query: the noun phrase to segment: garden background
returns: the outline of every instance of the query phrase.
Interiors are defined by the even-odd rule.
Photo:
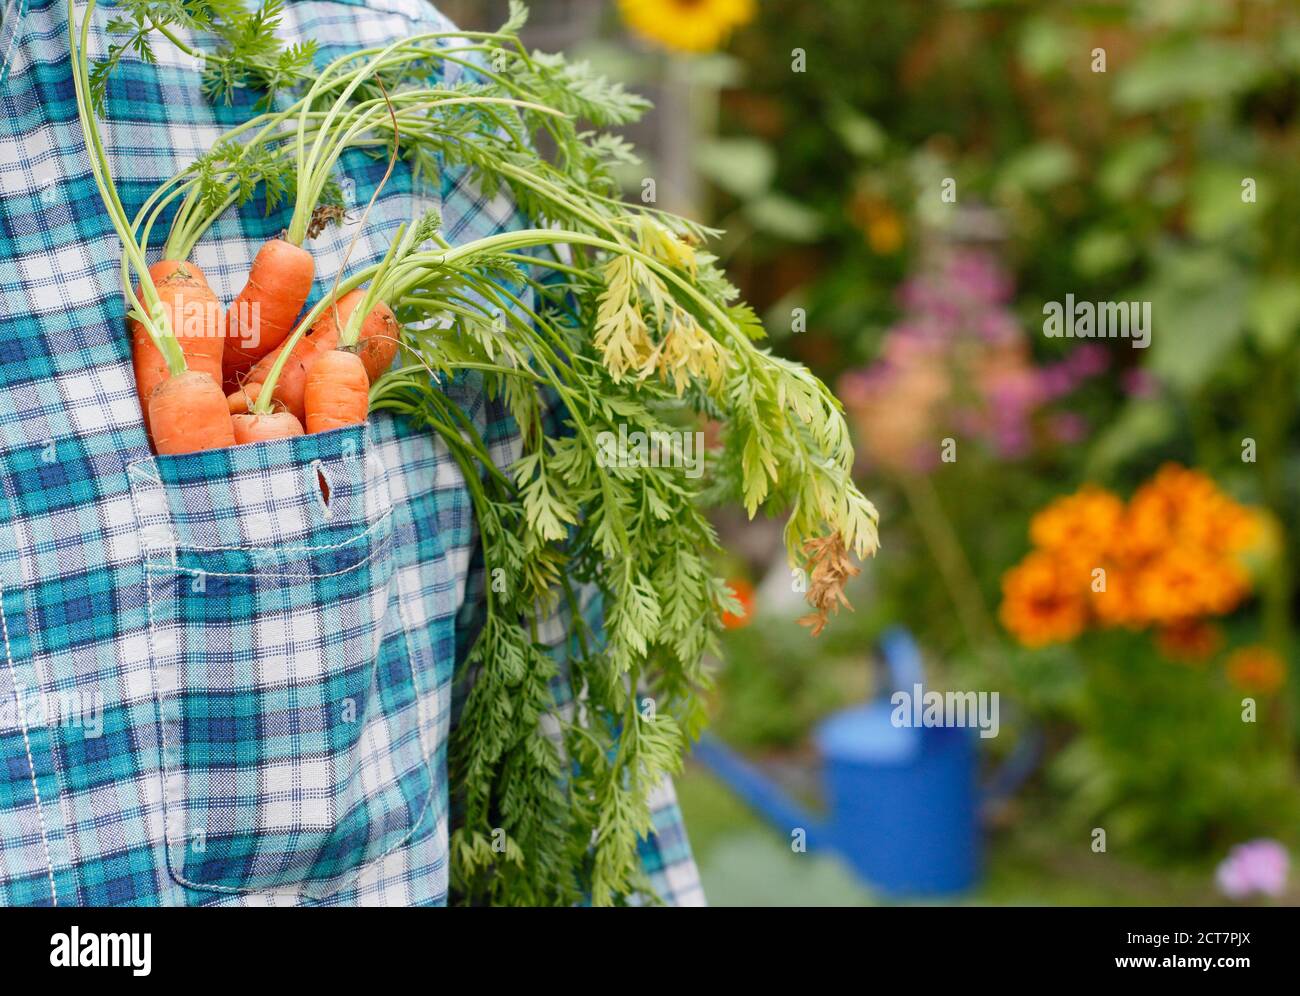
[[[729,630],[714,699],[714,733],[793,795],[816,801],[818,764],[811,731],[828,716],[885,691],[873,649],[890,627],[905,626],[921,647],[928,688],[1000,693],[1000,733],[979,743],[985,777],[1014,757],[1022,776],[981,810],[985,858],[977,885],[944,901],[983,903],[1295,903],[1300,889],[1286,868],[1299,840],[1296,523],[1300,483],[1300,5],[1284,0],[1113,0],[1091,3],[822,0],[533,0],[528,43],[585,57],[656,101],[656,111],[629,133],[644,161],[626,170],[626,191],[726,230],[715,250],[766,322],[774,350],[803,362],[836,387],[856,430],[858,481],[880,508],[882,549],[851,588],[853,605],[814,640],[796,621],[801,600],[782,554],[779,521],[719,520],[732,576],[750,611]],[[697,761],[678,784],[707,894],[714,905],[893,902],[825,851],[799,852]],[[1070,301],[1149,304],[1150,340],[1045,335],[1045,305]],[[438,6],[463,27],[490,27],[504,18],[505,3],[445,0]]]

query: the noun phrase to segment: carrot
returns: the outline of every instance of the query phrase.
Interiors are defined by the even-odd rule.
[[[237,414],[232,417],[235,443],[241,444],[301,436],[305,434],[301,422],[289,411],[280,411],[269,414]]]
[[[239,376],[249,370],[257,361],[280,345],[294,328],[295,322],[310,293],[314,277],[314,259],[306,249],[278,237],[266,242],[257,253],[250,270],[247,282],[230,306],[226,330],[226,350],[223,361],[225,383],[228,390],[236,389]]]
[[[188,370],[162,382],[154,391],[149,401],[149,418],[157,452],[162,455],[177,454],[234,446],[235,436],[231,415],[219,385],[210,374]]]
[[[222,374],[222,355],[224,348],[220,303],[198,267],[184,261],[162,260],[150,266],[149,271],[188,369],[209,374],[219,382]],[[142,323],[132,319],[129,324],[134,369],[146,430],[150,432],[149,404],[156,387],[170,376],[167,364]],[[143,299],[143,292],[137,288],[137,297]]]
[[[357,351],[366,369],[369,379],[372,384],[389,369],[397,352],[399,328],[397,320],[388,305],[381,301],[374,305],[363,321],[357,346]]]
[[[387,304],[380,301],[373,306],[362,322],[355,348],[367,371],[368,380],[372,383],[390,367],[398,347],[399,327],[395,316]],[[320,350],[325,351],[337,348],[343,328],[347,326],[356,308],[364,299],[367,291],[358,287],[339,298],[335,307],[328,308],[316,322],[308,336]]]
[[[260,391],[260,385],[250,385],[229,394],[227,398],[229,411],[232,416],[250,413]]]
[[[364,364],[357,354],[336,349],[322,352],[316,360],[307,378],[305,392],[306,428],[308,433],[322,432],[348,425],[365,423],[368,409],[369,381]]]
[[[303,402],[306,378],[309,367],[316,359],[316,346],[304,336],[294,347],[275,385],[272,400],[290,412],[301,421],[305,417]],[[283,344],[260,360],[247,376],[240,379],[238,388],[228,396],[233,407],[243,404],[244,410],[251,411],[263,385],[271,370],[283,351]]]
[[[321,354],[336,349],[341,332],[334,313],[346,325],[356,307],[365,298],[365,290],[356,289],[339,298],[335,307],[328,307],[295,346],[276,383],[273,400],[282,405],[301,421],[305,419],[305,385],[311,369]],[[381,302],[374,306],[363,322],[357,350],[367,371],[368,381],[373,382],[390,366],[397,349],[398,324],[389,307]],[[250,411],[258,392],[284,348],[282,344],[257,363],[229,396],[233,412]]]

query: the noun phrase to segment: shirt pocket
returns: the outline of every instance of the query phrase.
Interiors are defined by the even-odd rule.
[[[432,789],[409,653],[395,592],[392,507],[386,477],[364,426],[183,456],[149,457],[130,466],[132,498],[140,521],[155,695],[160,722],[166,846],[170,874],[183,886],[220,892],[285,891],[324,899],[409,838],[431,801]]]

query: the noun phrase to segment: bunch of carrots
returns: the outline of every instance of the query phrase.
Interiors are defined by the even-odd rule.
[[[400,344],[399,324],[388,302],[357,286],[338,294],[340,273],[327,297],[299,320],[316,278],[315,260],[304,243],[339,212],[323,202],[338,158],[347,148],[390,141],[378,133],[391,127],[391,156],[385,182],[396,164],[400,137],[399,121],[427,129],[433,112],[464,108],[489,112],[508,105],[554,116],[561,112],[526,100],[417,86],[390,98],[379,75],[409,70],[417,77],[433,54],[428,44],[442,35],[421,36],[340,57],[316,74],[305,94],[286,110],[262,115],[229,132],[226,145],[214,150],[242,161],[225,164],[233,175],[264,158],[249,187],[261,180],[270,192],[277,170],[293,172],[296,205],[286,230],[258,249],[245,284],[226,312],[201,270],[188,257],[199,237],[221,212],[244,196],[230,177],[214,199],[189,169],[162,186],[130,224],[118,199],[91,111],[85,41],[94,3],[89,4],[78,38],[74,6],[70,0],[71,48],[83,129],[99,188],[123,242],[123,280],[136,381],[146,428],[158,454],[176,454],[326,431],[366,421],[370,386],[391,366]],[[185,195],[161,261],[145,265],[147,234],[165,206]],[[244,145],[233,145],[233,137],[261,126]],[[377,288],[386,267],[369,267]],[[361,89],[372,83],[380,95]],[[140,276],[133,291],[131,272]]]
[[[160,199],[141,236],[127,217],[114,185],[94,118],[86,40],[95,3],[90,3],[80,24],[69,0],[70,47],[81,122],[97,185],[123,244],[123,281],[136,385],[147,432],[158,454],[178,454],[326,431],[366,421],[370,385],[391,366],[399,345],[399,324],[388,304],[358,287],[338,295],[338,285],[300,321],[316,276],[316,261],[303,243],[323,227],[321,199],[338,156],[385,113],[392,118],[394,166],[398,139],[397,116],[388,98],[361,103],[362,112],[346,114],[359,87],[383,67],[424,56],[406,44],[394,45],[345,72],[363,52],[333,62],[289,112],[278,113],[246,148],[281,140],[296,154],[296,207],[287,230],[258,249],[245,284],[226,310],[201,270],[187,258],[199,234],[235,199],[233,194],[188,229],[179,222],[199,199],[191,195],[183,206],[176,226],[184,235],[150,266],[145,259],[147,231],[171,197]],[[342,88],[322,119],[318,106],[332,88]],[[273,127],[297,110],[295,128],[273,133]],[[131,273],[140,277],[132,288]],[[364,315],[356,310],[366,300]]]
[[[185,368],[170,364],[143,321],[130,320],[133,365],[145,423],[158,454],[176,454],[326,431],[367,420],[369,386],[391,365],[399,344],[397,320],[386,303],[377,302],[362,321],[355,345],[343,345],[340,336],[366,292],[357,288],[330,302],[305,335],[287,344],[310,293],[316,270],[311,252],[281,237],[267,241],[256,254],[246,283],[226,313],[197,265],[165,259],[148,268],[159,300],[170,317]],[[264,390],[271,398],[270,406],[258,404]]]

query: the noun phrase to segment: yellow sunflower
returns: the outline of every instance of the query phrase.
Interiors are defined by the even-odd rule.
[[[620,0],[620,7],[624,21],[632,31],[667,48],[677,51],[697,53],[711,51],[721,46],[732,32],[752,19],[755,12],[755,0]]]

